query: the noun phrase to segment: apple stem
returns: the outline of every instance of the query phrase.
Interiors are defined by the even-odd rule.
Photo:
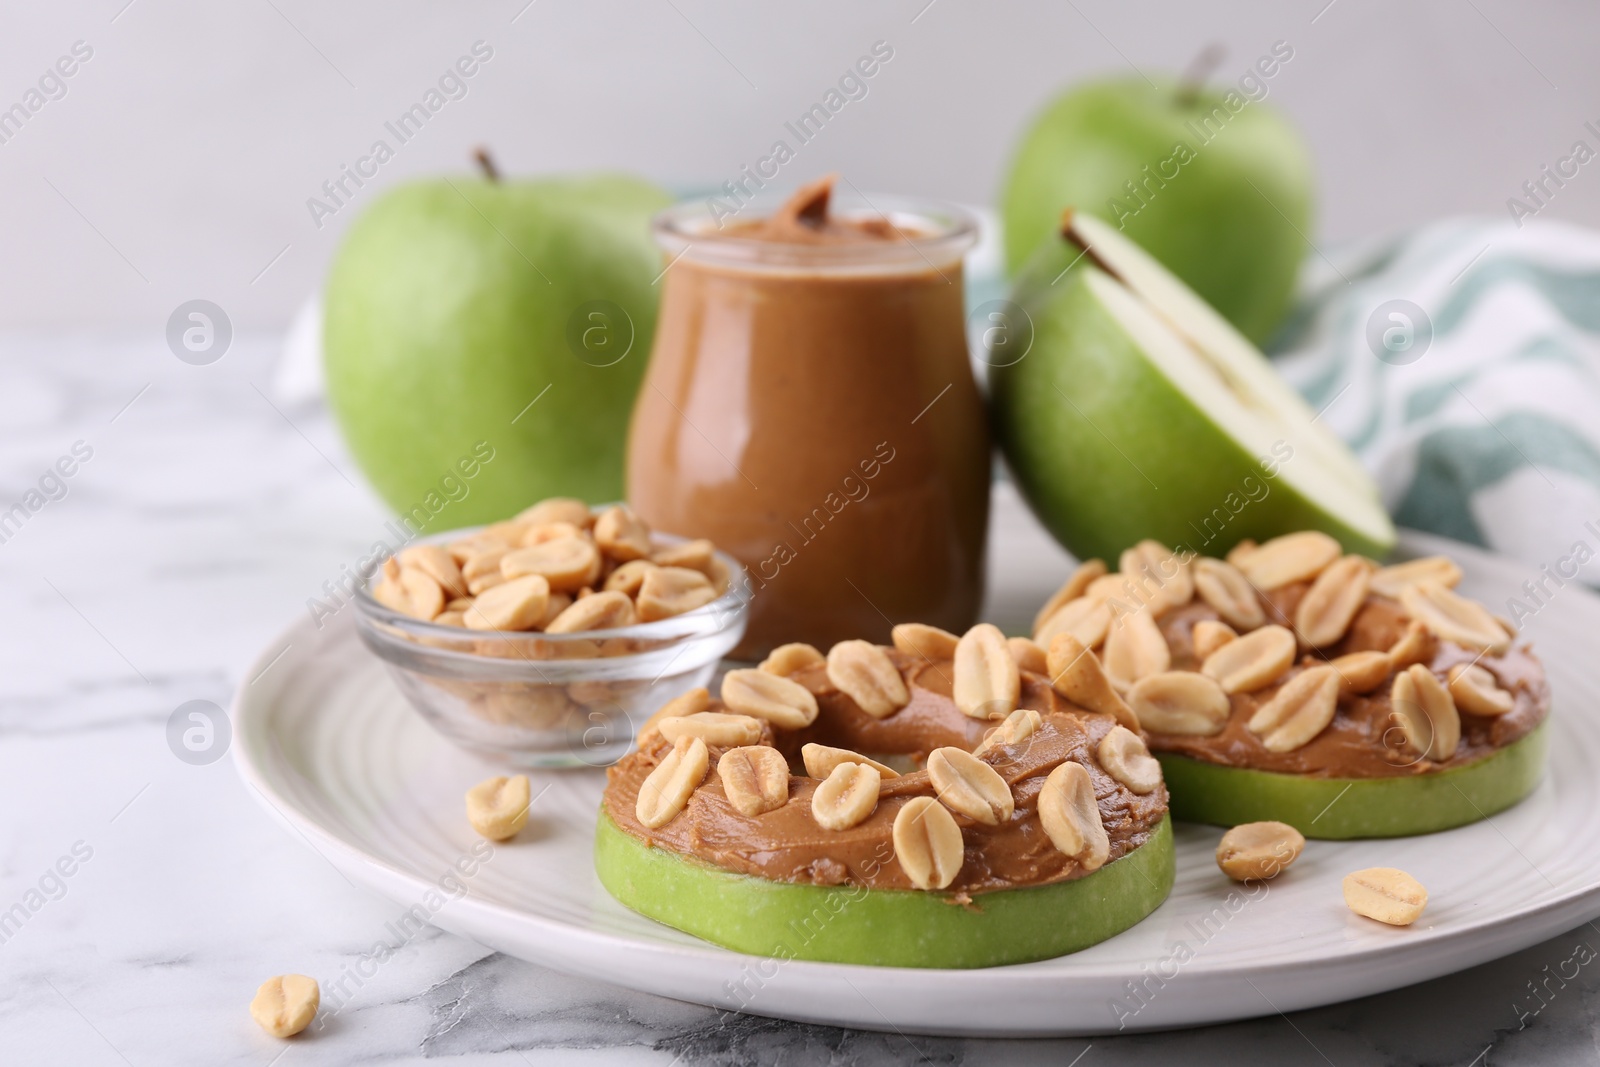
[[[1179,105],[1188,106],[1195,102],[1209,77],[1220,65],[1226,56],[1227,50],[1223,44],[1213,42],[1201,50],[1180,78],[1177,99]]]
[[[498,183],[501,179],[501,174],[487,148],[480,146],[474,150],[473,157],[487,180],[493,183]]]

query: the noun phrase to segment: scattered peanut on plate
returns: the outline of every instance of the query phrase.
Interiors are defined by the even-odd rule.
[[[489,778],[475,786],[466,793],[466,805],[469,822],[480,835],[492,841],[504,841],[514,836],[526,826],[531,802],[530,782],[526,775]]]
[[[1293,827],[1278,821],[1262,821],[1238,825],[1228,830],[1221,839],[1216,850],[1216,863],[1228,877],[1238,881],[1268,880],[1277,876],[1298,858],[1305,846],[1305,837]]]
[[[1396,868],[1370,868],[1347,874],[1343,880],[1343,894],[1348,907],[1357,914],[1394,926],[1411,925],[1422,913],[1429,899],[1426,889],[1410,874]]]

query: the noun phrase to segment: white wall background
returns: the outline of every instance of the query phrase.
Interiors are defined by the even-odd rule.
[[[160,329],[173,306],[197,296],[221,303],[241,329],[280,327],[319,281],[344,225],[383,185],[464,165],[471,146],[486,142],[511,173],[624,167],[676,185],[718,182],[758,156],[877,39],[890,41],[896,57],[784,173],[786,181],[838,167],[862,188],[974,201],[991,200],[1020,125],[1058,87],[1092,74],[1178,69],[1211,40],[1229,47],[1223,74],[1235,74],[1280,38],[1295,46],[1295,58],[1272,83],[1272,99],[1304,128],[1322,173],[1319,241],[1365,236],[1451,213],[1506,214],[1505,199],[1563,153],[1600,114],[1600,7],[1575,0],[1538,4],[1514,1],[1232,0],[1216,3],[1026,0],[984,6],[972,0],[820,0],[780,5],[704,0],[503,0],[444,4],[404,0],[103,0],[14,3],[0,17],[0,109],[12,104],[79,39],[94,55],[0,152],[0,327]],[[304,203],[480,38],[495,49],[463,100],[448,104],[345,209],[317,230]],[[1600,225],[1600,163],[1564,188],[1545,214]]]

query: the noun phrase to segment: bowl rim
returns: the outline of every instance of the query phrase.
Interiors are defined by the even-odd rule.
[[[746,569],[738,560],[714,545],[712,554],[729,569],[728,590],[714,601],[678,615],[623,627],[552,634],[541,631],[479,630],[442,624],[397,612],[377,601],[370,591],[382,568],[378,567],[356,587],[354,597],[360,618],[414,636],[434,639],[514,641],[534,640],[562,644],[621,638],[663,639],[708,636],[728,629],[747,613],[750,599]],[[462,539],[483,530],[491,523],[443,531],[418,537],[392,555],[397,556],[414,545],[439,543]],[[432,647],[433,652],[448,652],[488,662],[506,661],[502,658],[461,649]],[[679,545],[696,539],[652,530],[651,538]],[[716,624],[708,629],[701,623],[715,618]],[[620,657],[572,657],[578,660]],[[601,505],[596,511],[612,505]]]

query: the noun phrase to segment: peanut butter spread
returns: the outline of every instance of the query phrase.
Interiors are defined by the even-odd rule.
[[[893,832],[897,812],[913,798],[936,796],[926,768],[883,779],[876,808],[864,820],[846,830],[824,830],[812,816],[812,799],[819,782],[802,774],[790,774],[788,801],[776,809],[750,818],[732,808],[715,769],[724,749],[710,747],[711,768],[680,814],[658,829],[647,829],[636,816],[636,801],[645,778],[674,748],[669,741],[646,734],[645,747],[611,768],[603,808],[619,827],[646,842],[736,872],[785,882],[895,889],[914,888],[896,859]],[[993,827],[953,812],[964,842],[960,872],[947,888],[959,901],[984,892],[1065,881],[1092,873],[1054,845],[1042,826],[1037,803],[1048,775],[1068,760],[1081,763],[1089,773],[1109,847],[1108,863],[1143,845],[1168,811],[1164,784],[1141,796],[1118,782],[1098,762],[1096,748],[1117,723],[1109,716],[1089,713],[1056,694],[1045,677],[1023,671],[1019,707],[1040,712],[1042,723],[1030,736],[1012,745],[997,745],[981,757],[1007,783],[1016,805],[1010,818]],[[970,752],[997,723],[968,718],[950,697],[954,667],[951,660],[918,662],[899,650],[887,649],[909,690],[910,702],[884,719],[872,718],[831,682],[823,665],[804,668],[789,676],[815,695],[820,713],[812,725],[797,731],[775,730],[775,744],[797,768],[801,747],[809,742],[850,749],[880,760],[907,755],[920,765],[933,749],[950,745]]]
[[[857,244],[901,240],[908,236],[882,215],[861,218],[843,217],[830,213],[829,208],[837,174],[828,174],[801,187],[772,214],[764,218],[729,226],[727,231],[731,236],[789,244]]]
[[[826,655],[805,643],[778,647],[759,670],[729,671],[717,703],[702,689],[668,704],[641,732],[641,749],[611,769],[603,806],[613,822],[636,838],[724,869],[784,882],[948,890],[959,903],[979,893],[1076,879],[1141,846],[1166,815],[1169,799],[1153,749],[1220,765],[1326,779],[1377,779],[1438,773],[1475,762],[1532,733],[1548,715],[1551,697],[1541,664],[1488,609],[1453,591],[1463,571],[1443,556],[1381,566],[1343,550],[1325,533],[1307,531],[1237,548],[1227,560],[1199,560],[1148,540],[1126,550],[1114,575],[1101,560],[1085,562],[1039,613],[1031,641],[980,623],[961,637],[921,623],[894,626],[892,650],[857,639],[836,643]]]
[[[1389,650],[1403,635],[1409,618],[1397,600],[1369,593],[1341,642],[1317,653],[1306,653],[1276,684],[1255,692],[1232,695],[1230,718],[1219,733],[1206,737],[1149,732],[1150,749],[1186,755],[1209,763],[1326,778],[1370,778],[1412,776],[1451,769],[1479,760],[1531,733],[1549,714],[1550,694],[1542,665],[1526,646],[1487,655],[1429,635],[1430,653],[1422,660],[1442,681],[1456,665],[1474,663],[1490,672],[1498,686],[1513,696],[1513,710],[1497,716],[1479,716],[1460,708],[1460,742],[1452,757],[1443,761],[1420,758],[1405,749],[1392,714],[1391,684],[1394,672],[1369,694],[1341,696],[1332,722],[1307,744],[1288,752],[1270,753],[1246,725],[1256,710],[1299,673],[1348,653]],[[1191,639],[1195,623],[1219,616],[1203,599],[1160,614],[1157,620],[1170,649],[1173,670],[1199,670]],[[1311,584],[1297,581],[1261,595],[1269,622],[1292,628],[1295,609]]]

